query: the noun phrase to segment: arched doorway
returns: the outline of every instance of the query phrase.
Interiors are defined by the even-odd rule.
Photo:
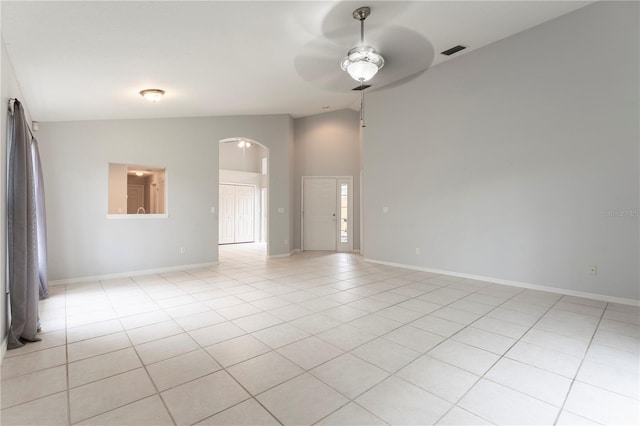
[[[219,147],[218,235],[219,253],[219,259],[231,256],[236,253],[242,256],[254,256],[265,258],[268,254],[268,242],[269,150],[266,146],[252,139],[244,137],[233,137],[220,140]]]

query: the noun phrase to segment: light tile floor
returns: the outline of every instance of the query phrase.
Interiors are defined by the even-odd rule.
[[[51,297],[39,304],[43,326],[42,341],[8,352],[2,366],[2,425],[109,424],[113,425],[270,424],[374,425],[381,424],[639,424],[640,308],[368,263],[353,254],[307,252],[280,259],[265,259],[263,244],[221,246],[219,265],[209,268],[73,285],[51,287]]]

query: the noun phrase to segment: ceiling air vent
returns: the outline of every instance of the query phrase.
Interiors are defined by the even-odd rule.
[[[356,87],[351,90],[355,91],[359,91],[364,90],[372,86],[370,85],[368,85],[364,84],[366,85],[361,85]]]
[[[448,56],[450,56],[456,53],[465,49],[466,49],[466,46],[460,45],[458,45],[451,48],[441,52],[441,54]]]

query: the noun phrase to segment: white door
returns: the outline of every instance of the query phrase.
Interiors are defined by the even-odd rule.
[[[240,243],[255,241],[255,190],[254,186],[226,184],[219,184],[219,244]]]
[[[144,208],[144,185],[130,184],[127,187],[127,214],[147,213]]]
[[[252,242],[255,240],[255,228],[254,230],[255,216],[254,206],[255,198],[255,188],[251,186],[235,186],[235,243]]]
[[[234,224],[235,220],[235,189],[233,185],[227,185],[221,184],[219,187],[219,244],[226,244],[235,242]]]
[[[304,250],[336,250],[337,230],[337,210],[336,178],[303,178],[303,246]]]

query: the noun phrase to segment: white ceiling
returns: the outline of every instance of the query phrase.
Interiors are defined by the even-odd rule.
[[[372,12],[365,25],[366,41],[380,51],[388,63],[372,81],[374,88],[451,59],[584,6],[592,1],[442,1],[392,2],[264,1],[67,1],[12,1],[2,0],[2,34],[33,119],[40,121],[265,114],[290,114],[296,117],[324,112],[323,105],[335,110],[357,105],[358,93],[348,90],[357,84],[338,68],[341,57],[359,41],[359,24],[350,16],[353,9],[365,5],[371,6]],[[167,92],[163,100],[155,105],[145,101],[137,92],[149,88],[161,88]],[[437,53],[458,44],[467,45],[468,49],[449,58]]]

